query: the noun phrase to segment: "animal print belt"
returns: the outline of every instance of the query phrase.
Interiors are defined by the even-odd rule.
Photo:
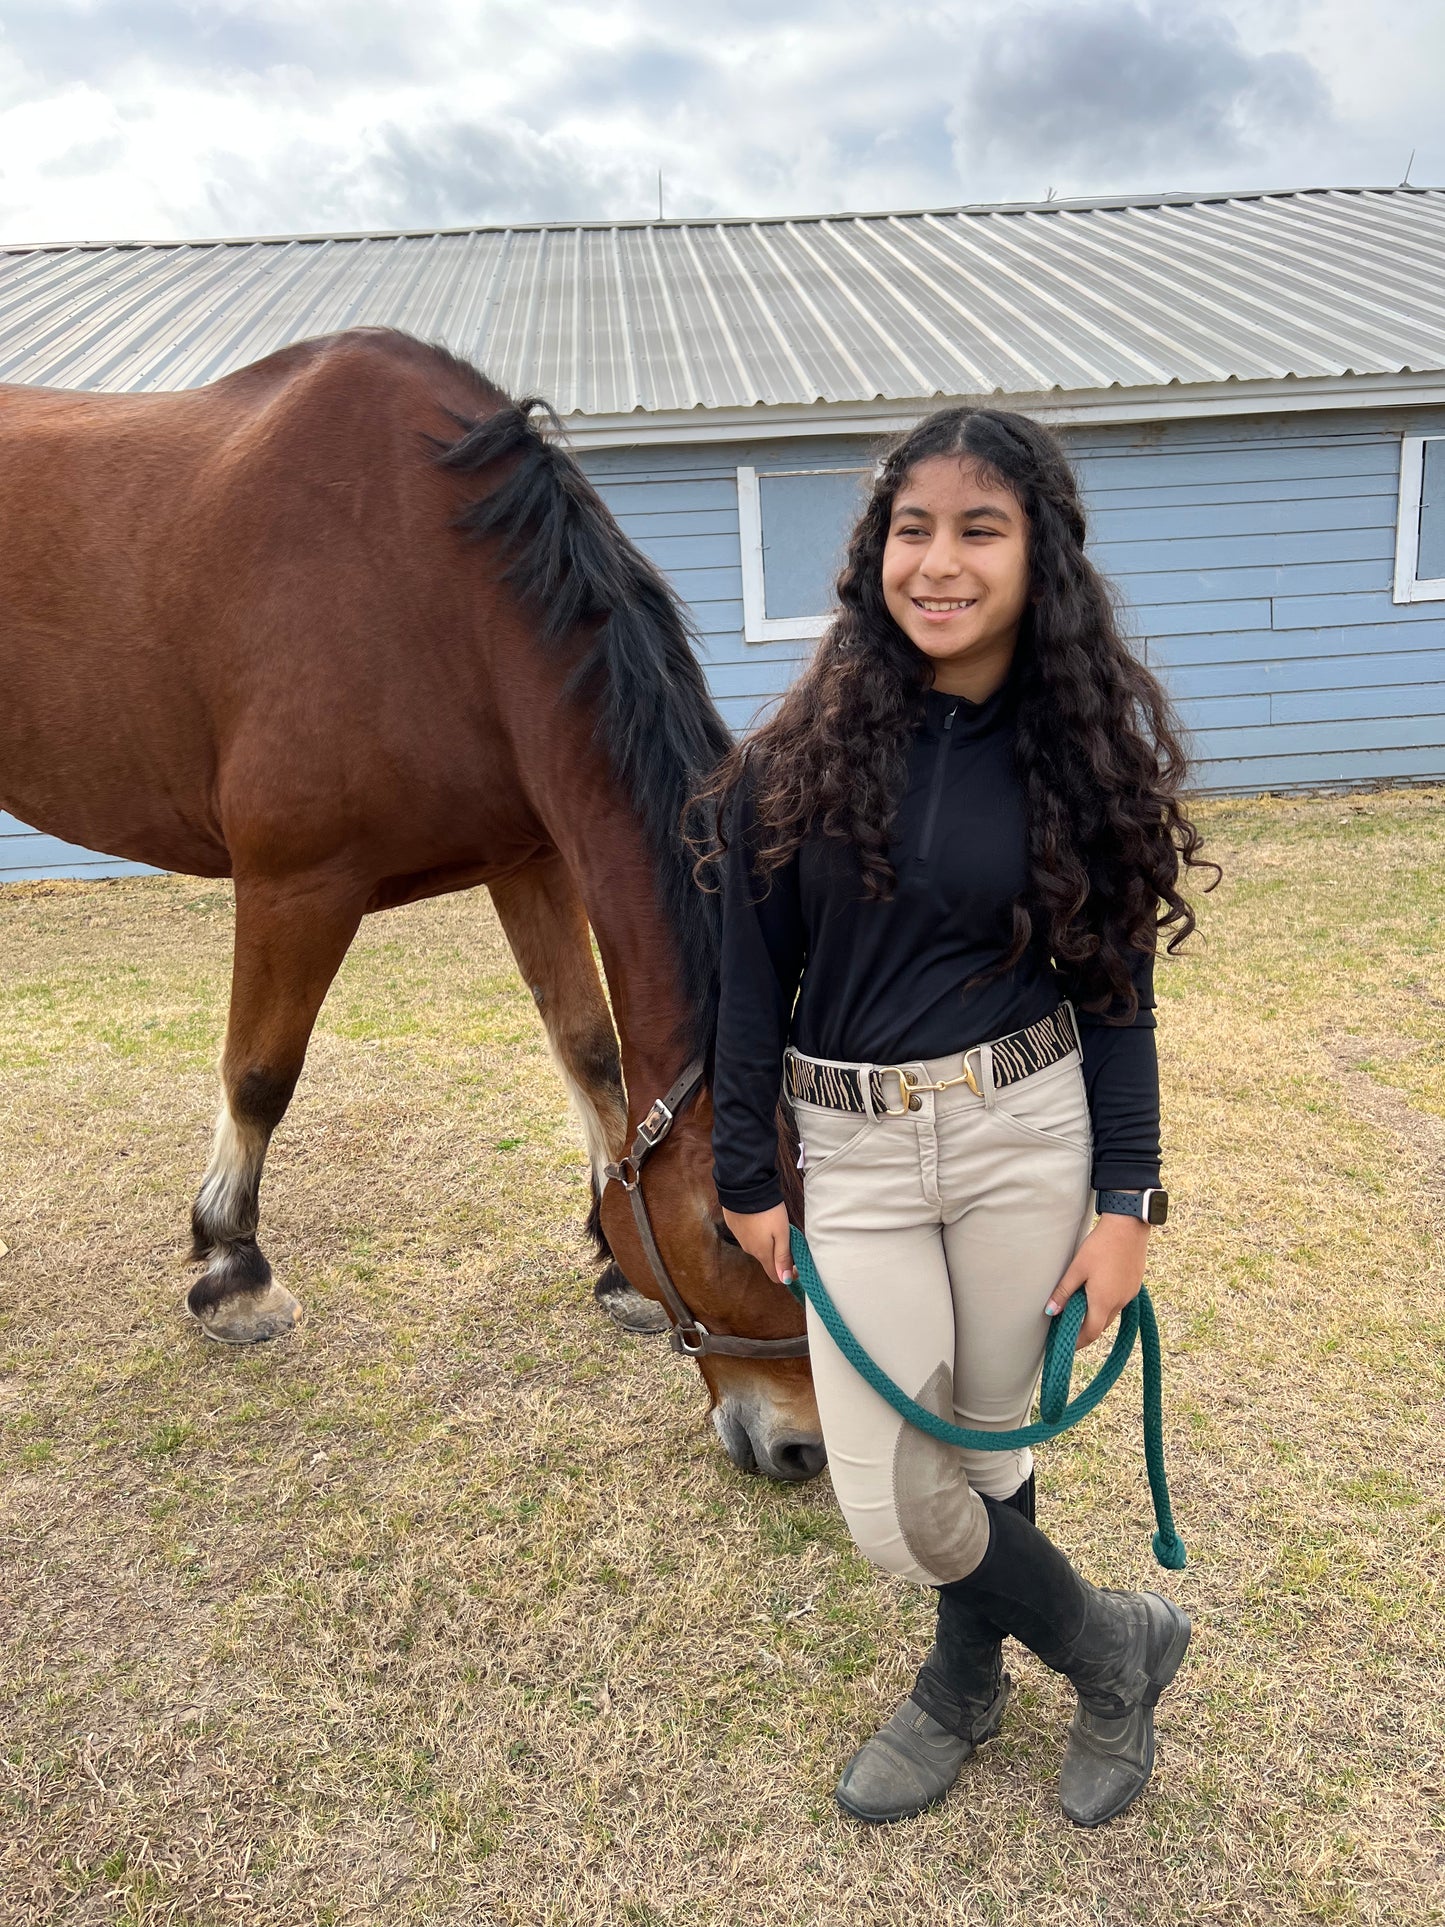
[[[1065,1001],[1047,1016],[1026,1027],[965,1051],[957,1060],[935,1060],[939,1065],[958,1060],[961,1074],[929,1082],[921,1066],[850,1065],[807,1057],[791,1049],[786,1054],[786,1089],[791,1100],[867,1116],[898,1116],[923,1108],[919,1092],[964,1084],[976,1095],[983,1095],[972,1059],[982,1068],[982,1052],[989,1052],[993,1089],[1004,1088],[1082,1049],[1072,1005]]]

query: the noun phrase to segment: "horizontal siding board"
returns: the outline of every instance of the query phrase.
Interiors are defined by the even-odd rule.
[[[0,884],[63,879],[102,879],[159,873],[144,866],[97,855],[91,862],[59,858],[28,864],[12,864],[0,853]]]
[[[747,697],[721,699],[718,706],[724,721],[732,733],[741,735],[754,726],[760,709],[773,698]]]
[[[1428,715],[1364,717],[1325,722],[1272,723],[1250,727],[1228,727],[1194,732],[1194,754],[1200,761],[1246,756],[1302,754],[1355,749],[1415,749],[1429,752],[1435,767],[1445,767],[1445,722],[1439,715]]]
[[[151,867],[81,847],[56,837],[33,830],[8,813],[0,812],[0,881],[61,877],[157,874]]]
[[[1178,701],[1176,705],[1179,716],[1185,727],[1191,731],[1223,726],[1267,723],[1271,720],[1270,697],[1266,694],[1242,692],[1226,695],[1200,697]]]
[[[743,616],[741,603],[718,602],[699,606],[695,613],[698,619],[695,627],[700,646],[709,651],[729,651],[741,657],[755,652],[760,648],[765,650],[783,646],[775,644],[751,645],[744,642],[742,628]]]
[[[1217,485],[1251,481],[1287,482],[1327,475],[1358,477],[1383,476],[1398,473],[1398,435],[1376,434],[1355,441],[1312,444],[1302,439],[1292,445],[1285,439],[1273,447],[1244,446],[1172,452],[1151,448],[1121,450],[1107,454],[1075,452],[1075,466],[1086,495],[1104,494],[1112,486],[1136,486],[1136,474],[1146,467],[1153,486]]]
[[[666,571],[673,586],[684,602],[693,607],[709,602],[720,601],[736,602],[741,610],[741,569],[735,562],[730,566],[678,569]]]
[[[686,534],[649,536],[645,539],[637,539],[638,547],[666,572],[694,568],[739,566],[738,538],[735,531],[729,534],[713,535]]]
[[[1146,503],[1089,515],[1090,553],[1097,559],[1099,549],[1115,549],[1127,542],[1185,542],[1230,537],[1230,559],[1244,559],[1234,545],[1241,542],[1275,543],[1282,537],[1320,536],[1323,532],[1356,533],[1363,529],[1389,531],[1388,553],[1393,553],[1396,496],[1393,492],[1365,502],[1356,494],[1318,500],[1234,502],[1222,505]],[[1295,558],[1280,552],[1275,559],[1288,560]]]
[[[1189,783],[1195,792],[1224,791],[1243,793],[1270,790],[1302,789],[1327,785],[1346,787],[1386,782],[1438,780],[1445,776],[1445,756],[1430,762],[1416,748],[1400,750],[1357,750],[1221,759],[1193,766]]]
[[[735,477],[730,476],[713,480],[655,477],[645,481],[599,481],[599,492],[614,515],[620,520],[653,514],[662,511],[691,514],[732,513],[736,518],[737,496]]]
[[[1084,491],[1092,530],[1102,516],[1133,509],[1157,507],[1171,510],[1192,503],[1203,507],[1282,502],[1303,504],[1338,500],[1361,501],[1372,514],[1385,504],[1392,517],[1399,479],[1395,470],[1376,476],[1327,476],[1287,481],[1256,480],[1217,484],[1162,484],[1154,480],[1146,464],[1140,462],[1139,475],[1148,478],[1124,487],[1102,491]]]
[[[738,539],[738,519],[736,511],[672,511],[668,510],[643,515],[635,514],[619,518],[619,527],[642,548],[661,538],[697,536],[724,536],[736,546]]]
[[[1215,635],[1237,630],[1252,633],[1269,628],[1271,613],[1270,599],[1216,600],[1203,608],[1198,601],[1150,605],[1146,613],[1126,606],[1123,612],[1125,627],[1131,633],[1150,640],[1150,658],[1152,662],[1153,638],[1180,634],[1196,636],[1203,624]]]
[[[1445,646],[1438,644],[1421,650],[1383,652],[1364,659],[1357,653],[1322,654],[1316,649],[1305,650],[1294,656],[1269,658],[1266,654],[1230,661],[1187,666],[1161,666],[1150,661],[1174,700],[1227,695],[1247,690],[1263,690],[1268,692],[1341,690],[1358,691],[1445,680]],[[1265,644],[1280,640],[1265,636]],[[1295,632],[1307,636],[1318,632]]]
[[[1271,723],[1278,724],[1320,721],[1353,723],[1364,719],[1409,718],[1413,724],[1427,728],[1431,739],[1445,745],[1445,681],[1400,683],[1381,688],[1368,688],[1285,691],[1269,696]]]
[[[1388,586],[1351,591],[1343,588],[1337,593],[1301,592],[1276,594],[1273,603],[1273,625],[1276,629],[1317,628],[1363,624],[1426,622],[1445,624],[1445,602],[1395,605]]]
[[[1133,574],[1119,578],[1119,588],[1139,607],[1193,601],[1196,606],[1216,600],[1241,599],[1252,596],[1316,598],[1327,594],[1378,593],[1382,581],[1389,582],[1389,571],[1383,562],[1344,561],[1340,562],[1319,561],[1293,568],[1278,566],[1204,568],[1188,573],[1159,572]],[[1388,589],[1384,599],[1389,607]]]
[[[1290,583],[1286,571],[1303,576],[1320,566],[1335,568],[1345,564],[1374,565],[1362,580],[1367,587],[1391,579],[1395,545],[1393,528],[1362,528],[1239,535],[1225,538],[1199,537],[1154,538],[1147,523],[1127,542],[1098,543],[1093,552],[1094,565],[1130,588],[1162,575],[1269,569],[1278,579],[1281,592],[1296,585]]]
[[[1146,660],[1153,669],[1168,674],[1185,667],[1225,665],[1238,662],[1285,661],[1316,656],[1331,662],[1330,675],[1339,675],[1341,662],[1357,661],[1360,681],[1374,677],[1376,661],[1387,655],[1425,653],[1445,646],[1445,621],[1443,617],[1437,628],[1427,624],[1380,624],[1375,626],[1284,629],[1259,629],[1150,638]]]
[[[792,683],[804,659],[775,657],[749,661],[709,664],[708,679],[714,698],[719,701],[781,693]]]

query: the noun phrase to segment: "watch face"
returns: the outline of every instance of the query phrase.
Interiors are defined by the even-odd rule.
[[[1147,1206],[1147,1222],[1152,1225],[1161,1225],[1166,1222],[1168,1213],[1168,1193],[1162,1190],[1156,1189],[1148,1193]]]

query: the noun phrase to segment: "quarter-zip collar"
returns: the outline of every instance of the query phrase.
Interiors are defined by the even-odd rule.
[[[952,711],[955,719],[952,735],[956,740],[986,732],[1012,711],[1017,693],[1017,658],[1000,686],[981,702],[931,689],[924,693],[923,719],[925,731],[930,735],[941,728],[944,718]]]
[[[921,865],[926,864],[930,853],[945,779],[947,759],[951,745],[953,729],[960,704],[964,699],[952,698],[941,720],[939,739],[935,753],[926,811],[921,833],[916,860]]]
[[[977,740],[1001,725],[1012,711],[1014,692],[1013,668],[1002,684],[981,703],[930,689],[924,697],[923,739],[937,738],[924,819],[915,859],[920,866],[927,863],[931,855],[947,774],[947,759],[955,744]]]

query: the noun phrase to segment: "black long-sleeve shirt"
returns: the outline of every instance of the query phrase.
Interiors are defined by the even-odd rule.
[[[1014,695],[1009,682],[981,704],[931,691],[908,755],[906,784],[890,836],[897,888],[886,903],[865,898],[856,851],[840,839],[811,834],[789,861],[760,883],[753,870],[754,822],[746,785],[734,806],[724,867],[721,996],[713,1087],[715,1180],[721,1203],[740,1212],[762,1211],[780,1202],[775,1118],[785,1045],[824,1059],[888,1064],[937,1058],[1029,1025],[1074,996],[1094,1142],[1093,1183],[1098,1188],[1135,1189],[1159,1184],[1159,1100],[1151,955],[1139,953],[1132,969],[1140,1007],[1131,1025],[1110,1024],[1078,1007],[1076,987],[1038,934],[1011,971],[964,991],[967,979],[997,963],[1012,942],[1012,904],[1028,883],[1024,796],[1014,760]]]

